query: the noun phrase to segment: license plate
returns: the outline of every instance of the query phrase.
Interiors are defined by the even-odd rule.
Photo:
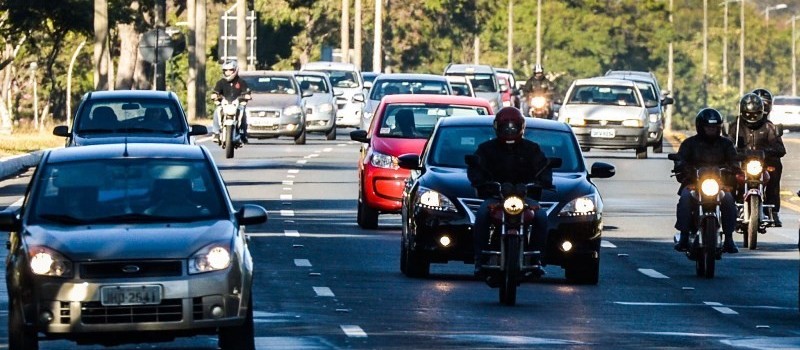
[[[274,119],[266,118],[250,118],[252,119],[248,121],[251,125],[258,126],[272,126],[276,123]]]
[[[159,285],[142,285],[138,286],[107,286],[101,288],[101,304],[104,306],[147,305],[160,304],[162,296],[162,287]]]
[[[615,129],[592,129],[591,132],[591,137],[608,138],[614,138],[615,136]]]

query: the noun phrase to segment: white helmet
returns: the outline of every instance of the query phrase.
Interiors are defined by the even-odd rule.
[[[533,73],[536,74],[542,73],[543,75],[544,70],[541,64],[536,64],[533,69]]]
[[[238,65],[236,60],[229,60],[225,62],[224,62],[222,66],[223,76],[227,81],[232,81],[238,74]],[[232,73],[226,75],[226,71],[232,71]]]

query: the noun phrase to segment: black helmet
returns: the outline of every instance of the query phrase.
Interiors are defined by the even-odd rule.
[[[758,95],[763,101],[764,107],[764,114],[767,115],[771,112],[773,97],[773,96],[770,91],[767,90],[762,88],[757,88],[759,89],[754,89],[751,93]]]
[[[704,127],[709,126],[718,126],[721,134],[722,125],[723,121],[721,114],[716,110],[712,108],[703,108],[697,115],[695,119],[696,130],[698,135],[702,137],[706,137]]]
[[[754,93],[748,93],[743,96],[740,101],[739,112],[743,121],[749,125],[755,125],[761,122],[766,117],[765,110],[765,105],[761,97]]]
[[[521,140],[523,136],[525,128],[525,120],[519,109],[510,106],[508,107],[504,107],[498,111],[495,117],[493,125],[498,140],[499,140],[507,144],[515,144]]]

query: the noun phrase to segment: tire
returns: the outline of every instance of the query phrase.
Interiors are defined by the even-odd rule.
[[[570,283],[585,285],[597,285],[599,282],[599,258],[595,259],[589,259],[581,263],[581,267],[573,267],[565,269],[565,276]]]
[[[253,312],[252,293],[248,302],[248,311],[244,322],[241,326],[225,327],[218,328],[218,343],[220,349],[225,350],[255,350],[254,337],[254,327]]]
[[[358,203],[357,218],[357,222],[360,227],[364,229],[368,229],[373,230],[378,228],[378,218],[379,214],[378,211],[370,207],[362,200]]]
[[[748,204],[750,217],[746,232],[744,238],[745,242],[745,246],[751,250],[757,249],[758,230],[760,225],[761,202],[761,198],[757,196],[751,196]]]
[[[647,157],[647,147],[637,147],[636,150],[636,159],[646,159]]]
[[[714,277],[715,273],[715,268],[717,244],[717,231],[718,229],[714,220],[706,220],[703,226],[703,231],[704,245],[702,249],[702,255],[699,260],[703,260],[705,266],[704,277],[710,279]]]
[[[304,129],[299,135],[295,136],[294,141],[294,143],[298,145],[302,145],[306,144],[306,130]]]
[[[9,345],[8,349],[13,350],[38,350],[39,348],[37,331],[31,327],[27,327],[24,323],[24,320],[22,312],[22,305],[13,297],[9,304],[8,327]]]
[[[517,289],[518,283],[518,277],[520,273],[520,241],[519,237],[507,237],[505,249],[505,260],[504,262],[505,268],[502,274],[502,279],[499,290],[499,299],[501,303],[510,306],[514,306],[516,302]]]
[[[405,248],[406,258],[405,256],[406,263],[405,272],[404,272],[406,276],[414,278],[423,278],[429,276],[430,266],[430,260],[425,256],[419,252],[414,250],[410,244]]]
[[[334,125],[331,129],[331,130],[325,133],[326,139],[327,140],[336,140],[337,133],[336,132],[336,126]]]
[[[234,129],[233,127],[227,127],[225,131],[226,135],[225,144],[224,146],[225,150],[225,156],[229,159],[234,157],[234,151],[235,147],[233,139]]]
[[[663,153],[663,139],[662,137],[654,146],[653,144],[652,150],[654,154],[658,154]]]
[[[590,147],[580,147],[581,151],[584,152],[588,152],[590,151]]]

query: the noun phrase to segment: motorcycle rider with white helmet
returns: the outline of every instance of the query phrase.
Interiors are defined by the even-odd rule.
[[[218,80],[212,92],[212,99],[218,100],[223,98],[229,101],[233,101],[245,94],[249,93],[249,89],[247,84],[238,74],[239,70],[238,65],[236,60],[228,60],[222,64],[223,77]],[[219,141],[221,106],[219,106],[214,110],[212,130],[215,143]],[[246,114],[243,106],[240,106],[241,119],[240,126],[240,131],[242,142],[247,143],[247,125]]]

